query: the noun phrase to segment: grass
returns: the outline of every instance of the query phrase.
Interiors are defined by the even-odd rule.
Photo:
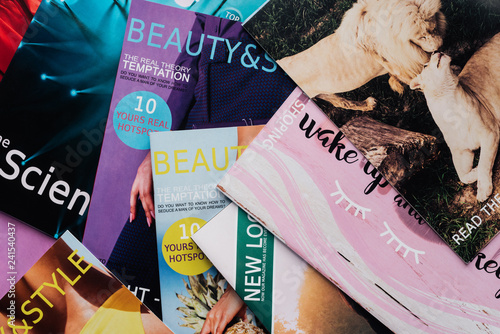
[[[477,203],[471,210],[470,205],[457,204],[456,196],[467,187],[460,183],[453,167],[450,153],[444,141],[439,140],[439,157],[421,172],[415,174],[407,183],[401,191],[418,211],[428,222],[463,259],[471,259],[484,244],[498,232],[497,224],[500,219],[494,219],[478,228],[460,247],[450,237],[466,224],[481,208]],[[339,26],[345,11],[352,7],[353,0],[328,1],[324,0],[303,0],[297,1],[273,0],[262,10],[245,27],[276,60],[302,51],[333,32]],[[452,57],[454,64],[462,67],[474,52],[492,36],[500,30],[500,2],[496,0],[442,0],[442,10],[446,17],[448,25],[447,33],[442,49]],[[379,103],[375,111],[370,113],[371,117],[390,125],[409,130],[442,137],[430,114],[423,94],[407,89],[402,97],[391,90],[386,75],[373,80],[356,90],[342,95],[354,100],[362,100],[369,96],[375,97]],[[359,116],[360,112],[348,111],[336,114],[332,119],[340,127],[353,117]],[[330,106],[319,102],[320,107],[324,109]]]

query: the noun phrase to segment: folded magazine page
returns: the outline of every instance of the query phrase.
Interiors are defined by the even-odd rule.
[[[161,302],[159,286],[156,235],[150,149],[150,134],[160,131],[256,124],[263,124],[268,120],[296,87],[293,82],[255,42],[242,27],[239,22],[147,1],[133,0],[131,6],[111,103],[94,188],[84,235],[83,243],[147,305],[157,316],[161,317]]]
[[[220,275],[207,257],[191,239],[193,234],[231,202],[216,187],[217,183],[232,165],[263,126],[245,126],[210,129],[197,129],[182,131],[172,131],[156,132],[151,134],[151,155],[153,170],[153,181],[155,200],[156,236],[161,296],[162,319],[175,333],[188,334],[202,331],[208,312],[220,302],[228,298],[223,296],[226,290],[225,284],[226,280]],[[220,320],[220,327],[225,327],[229,324]],[[236,314],[225,319],[230,321]]]
[[[0,187],[5,194],[0,204],[0,210],[56,238],[69,229],[78,239],[82,239],[107,116],[124,34],[129,2],[92,0],[86,1],[63,1],[55,0],[41,2],[0,84],[0,99],[2,103],[0,115]],[[44,219],[40,219],[42,211]]]
[[[378,0],[297,1],[271,0],[245,24],[246,28],[310,98],[314,99],[345,135],[407,200],[430,225],[467,264],[476,254],[498,233],[500,188],[500,176],[497,158],[500,111],[500,59],[500,4],[496,1],[454,0]]]
[[[203,251],[236,291],[243,301],[256,315],[270,333],[315,333],[319,334],[334,333],[391,333],[388,329],[309,265],[235,204],[231,203],[191,237]]]
[[[500,330],[498,278],[495,274],[498,263],[500,239],[496,238],[468,266],[457,256],[354,146],[312,100],[297,89],[253,141],[221,181],[218,186],[226,195],[254,217],[295,252],[388,327],[396,333],[470,333],[493,332]]]
[[[0,301],[0,333],[7,333],[119,333],[174,333],[152,313],[83,246],[70,232],[65,232],[42,256],[3,297]]]

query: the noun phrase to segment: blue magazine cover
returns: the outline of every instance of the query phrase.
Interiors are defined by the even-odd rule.
[[[204,129],[185,131],[159,132],[151,134],[151,151],[155,200],[156,227],[163,321],[177,333],[193,333],[193,329],[200,331],[208,313],[222,297],[225,290],[224,280],[217,279],[220,275],[199,247],[192,241],[191,236],[231,202],[216,187],[218,182],[241,154],[263,126],[245,126],[214,129]]]

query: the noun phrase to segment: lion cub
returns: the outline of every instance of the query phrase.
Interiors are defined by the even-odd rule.
[[[481,202],[487,200],[493,191],[492,178],[492,170],[499,144],[500,130],[500,33],[498,33],[472,56],[458,76],[454,75],[450,67],[451,58],[440,53],[433,55],[428,64],[418,76],[411,81],[410,85],[411,89],[419,89],[423,91],[430,111],[435,121],[439,127],[452,154],[453,163],[461,182],[466,183],[474,183],[477,179],[477,200]],[[477,167],[473,169],[474,151],[480,149],[479,161]]]

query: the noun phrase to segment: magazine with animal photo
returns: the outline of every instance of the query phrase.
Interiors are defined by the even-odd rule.
[[[162,317],[164,322],[176,333],[187,334],[206,331],[217,325],[224,329],[234,317],[245,319],[245,312],[242,316],[235,308],[224,308],[227,303],[225,280],[198,246],[192,241],[191,236],[231,202],[215,186],[261,129],[263,125],[257,126],[229,127],[213,129],[196,129],[181,131],[166,131],[151,133],[151,152],[155,206],[157,248],[160,284]]]
[[[161,317],[161,302],[158,273],[158,264],[150,151],[150,133],[161,131],[266,123],[297,85],[282,71],[243,28],[240,22],[149,1],[133,0],[131,6],[111,103],[109,107],[105,133],[84,235],[83,243],[149,307],[157,316]]]
[[[0,333],[21,333],[128,333],[173,333],[165,324],[140,302],[141,301],[115,277],[68,231],[64,233],[16,283],[11,283],[9,290],[0,301]],[[7,273],[11,281],[17,275],[16,268],[10,267]]]
[[[232,202],[194,234],[191,238],[203,251],[222,275],[227,279],[229,285],[234,288],[234,292],[239,295],[238,304],[242,308],[249,307],[271,334],[289,334],[312,333],[322,334],[333,333],[341,334],[354,333],[392,333],[391,331],[292,251],[252,217]]]
[[[289,75],[321,108],[354,144],[452,248],[467,262],[497,234],[500,215],[500,165],[496,159],[499,142],[500,90],[500,5],[498,1],[454,0],[352,0],[287,2],[282,0],[271,0],[245,24],[246,28]]]
[[[344,135],[313,101],[297,89],[270,120],[218,184],[219,189],[312,266],[395,333],[473,333],[496,332],[500,330],[500,312],[498,282],[498,262],[500,238],[494,238],[468,266],[432,229]]]

